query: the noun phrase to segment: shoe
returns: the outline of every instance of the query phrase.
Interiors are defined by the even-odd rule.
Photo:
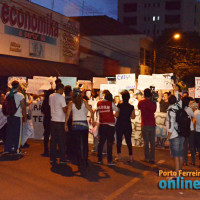
[[[69,161],[65,160],[67,161],[60,161],[59,164],[69,164],[71,162]]]
[[[120,162],[121,160],[121,154],[118,154],[115,159],[115,161],[116,161]]]
[[[155,161],[149,161],[150,164],[155,164]]]
[[[101,165],[103,165],[103,161],[101,160],[100,159],[97,163]]]
[[[116,166],[118,164],[114,162],[108,162],[108,164],[106,165],[111,166]]]

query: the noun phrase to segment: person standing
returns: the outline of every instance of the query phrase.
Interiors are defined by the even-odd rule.
[[[166,91],[163,95],[163,100],[162,98],[162,94],[160,90],[159,94],[159,98],[156,100],[159,102],[160,106],[160,112],[168,113],[167,112],[167,110],[169,106],[168,97],[169,99],[169,93],[167,92]]]
[[[129,162],[133,162],[132,144],[131,140],[132,130],[131,119],[135,119],[135,113],[134,106],[133,106],[128,103],[130,98],[130,95],[128,91],[124,91],[120,94],[122,95],[123,103],[119,104],[118,105],[119,113],[119,117],[118,115],[116,126],[117,142],[117,146],[118,160],[122,159],[121,158],[121,152],[122,138],[124,134],[125,136],[126,144],[127,144],[129,152]]]
[[[195,138],[197,145],[198,155],[199,153],[198,157],[199,155],[199,161],[200,159],[200,102],[198,105],[198,109],[194,112],[194,116],[193,120],[195,127],[196,135],[195,133]]]
[[[174,95],[170,95],[168,100],[170,105],[168,109],[167,114],[166,125],[168,133],[167,135],[167,139],[165,142],[165,146],[169,146],[170,147],[171,157],[173,157],[174,161],[175,170],[177,173],[178,175],[179,170],[183,169],[182,168],[183,162],[183,151],[184,137],[180,136],[179,135],[177,131],[178,129],[178,124],[176,121],[176,113],[179,109],[179,107],[176,96]]]
[[[144,100],[139,101],[138,105],[138,109],[141,110],[141,118],[142,134],[144,141],[144,148],[145,158],[145,162],[148,162],[152,164],[155,163],[155,126],[156,126],[154,113],[156,112],[156,102],[155,104],[152,100],[152,94],[150,89],[148,88],[144,90]],[[151,147],[150,152],[149,150],[149,142]]]
[[[48,146],[50,134],[51,120],[51,114],[49,102],[49,96],[54,93],[54,90],[50,89],[49,90],[45,92],[45,95],[44,100],[42,104],[41,111],[44,115],[43,122],[44,132],[43,137],[44,135],[44,154],[43,152],[42,156],[47,157],[49,157],[49,148]]]
[[[113,112],[116,111],[115,116],[118,116],[118,109],[113,102],[112,94],[107,90],[104,90],[103,93],[104,98],[103,100],[98,102],[97,105],[97,110],[99,113],[99,124],[100,122],[99,131],[99,135],[98,154],[98,163],[101,164],[102,164],[102,155],[103,147],[106,141],[107,141],[107,155],[108,165],[115,165],[117,164],[113,162],[112,153],[112,148],[114,140],[115,128],[115,120]]]
[[[50,95],[49,100],[50,109],[51,113],[51,131],[50,150],[50,162],[53,166],[54,165],[57,163],[56,153],[57,155],[57,145],[58,143],[59,150],[60,164],[66,164],[65,153],[66,155],[66,142],[65,123],[65,116],[67,111],[67,107],[66,103],[65,98],[63,95],[64,89],[64,85],[62,84],[57,84],[56,87],[56,93]]]
[[[13,115],[7,116],[7,132],[5,144],[4,149],[4,153],[13,153],[17,154],[21,153],[21,144],[22,134],[23,122],[26,122],[27,120],[25,104],[25,100],[23,94],[19,93],[20,86],[18,81],[13,81],[12,83],[12,87],[11,91],[6,94],[6,97],[8,97],[8,94],[11,98],[13,97],[15,101],[16,107],[17,109],[15,114]]]
[[[94,114],[92,109],[86,100],[84,99],[83,98],[81,90],[79,88],[75,88],[73,91],[72,101],[69,102],[65,122],[65,130],[67,133],[69,129],[68,125],[68,121],[70,117],[71,112],[72,114],[72,132],[74,144],[74,149],[76,153],[76,158],[79,166],[81,170],[87,167],[88,163],[88,135],[89,131],[88,127],[87,116],[88,110],[91,114],[91,116],[93,127],[94,125]]]
[[[187,165],[188,165],[188,145],[191,153],[191,156],[192,160],[191,165],[195,165],[195,153],[196,155],[195,146],[195,135],[193,121],[194,115],[193,110],[189,107],[190,99],[190,98],[186,96],[182,98],[182,108],[185,110],[189,117],[191,121],[190,124],[190,133],[188,133],[188,137],[185,137],[184,144],[184,164]]]

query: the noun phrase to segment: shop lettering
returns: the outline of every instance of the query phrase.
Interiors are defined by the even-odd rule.
[[[59,34],[58,27],[58,22],[54,21],[52,15],[52,13],[48,14],[45,15],[47,16],[38,16],[27,11],[23,11],[22,9],[18,9],[14,6],[10,7],[5,2],[2,6],[1,13],[1,19],[4,24],[6,24],[10,23],[11,26],[16,26],[16,25],[21,29],[29,30],[33,32],[35,32],[46,35],[48,36],[57,38]],[[34,35],[30,36],[31,35],[27,35],[27,38],[34,37]]]

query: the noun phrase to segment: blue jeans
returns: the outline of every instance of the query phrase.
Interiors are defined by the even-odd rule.
[[[170,144],[170,148],[171,156],[174,157],[183,157],[183,148],[184,140],[185,138],[181,136],[179,136],[175,138],[169,140]]]

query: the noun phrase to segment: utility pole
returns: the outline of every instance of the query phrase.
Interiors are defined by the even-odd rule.
[[[82,16],[84,16],[84,10],[85,4],[85,0],[83,0],[82,7]]]
[[[54,0],[52,0],[52,10],[54,10]]]

